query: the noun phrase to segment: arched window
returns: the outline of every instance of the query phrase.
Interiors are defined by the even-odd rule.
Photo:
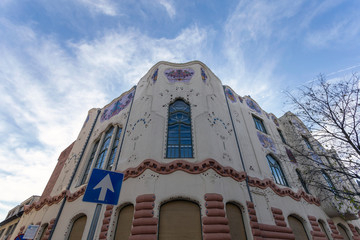
[[[302,186],[305,191],[305,192],[309,194],[309,191],[307,187],[306,183],[302,177],[301,173],[299,169],[296,169],[296,174],[297,172],[298,178],[299,180],[302,185]]]
[[[95,167],[96,168],[102,169],[110,143],[112,134],[114,128],[112,127],[106,132],[105,136],[101,149],[96,162]]]
[[[360,228],[359,227],[355,227],[355,229],[360,236]]]
[[[321,170],[323,176],[326,182],[330,189],[330,191],[331,191],[335,194],[337,194],[337,191],[334,184],[333,183],[329,175],[323,170]]]
[[[97,149],[99,142],[98,140],[94,145],[88,162],[87,163],[84,174],[83,175],[82,179],[80,184],[84,184],[86,181],[89,174],[90,169],[93,161],[94,160]]]
[[[234,204],[230,203],[226,203],[226,215],[229,222],[229,226],[230,230],[231,240],[245,240],[247,239],[245,229],[243,217],[242,212],[240,208]]]
[[[280,165],[271,155],[268,155],[266,156],[271,170],[272,174],[274,177],[276,183],[279,184],[286,186],[288,186],[288,184],[285,177]]]
[[[119,143],[120,137],[122,130],[122,128],[118,128],[117,131],[116,136],[115,134],[115,139],[112,145],[110,156],[107,164],[106,170],[111,170],[111,169],[113,165],[116,153],[117,147]]]
[[[83,232],[86,224],[87,218],[86,216],[81,216],[74,221],[69,235],[68,240],[77,240],[82,239]]]
[[[131,233],[131,229],[133,221],[134,210],[134,206],[132,205],[127,205],[120,210],[116,227],[115,235],[114,239],[119,240],[128,240]]]
[[[340,234],[343,238],[345,240],[349,240],[351,239],[346,229],[346,227],[341,224],[337,224],[338,229]]]
[[[83,174],[80,184],[84,184],[86,182],[91,169],[94,168],[102,169],[106,166],[105,170],[111,170],[113,166],[119,143],[121,132],[122,134],[122,128],[116,126],[112,126],[104,133],[102,133],[100,140],[97,140],[93,146],[91,153]],[[95,164],[93,164],[95,158],[96,160]],[[101,142],[101,148],[99,146]]]
[[[193,156],[192,140],[191,129],[191,125],[190,106],[182,100],[177,100],[169,106],[168,128],[167,143],[167,149],[166,158],[192,158]]]
[[[327,239],[330,240],[329,234],[327,230],[326,229],[326,225],[324,221],[320,220],[318,222],[320,227],[322,231],[326,236]]]
[[[305,228],[302,222],[295,217],[293,216],[289,216],[288,219],[289,224],[295,236],[295,240],[309,240],[309,239],[306,232]]]
[[[201,223],[200,209],[197,204],[187,201],[182,201],[172,201],[165,204],[161,206],[160,211],[159,237],[159,240],[181,240],[185,239],[198,240],[202,240]]]
[[[48,223],[44,223],[46,224],[43,224],[37,234],[37,237],[34,239],[38,240],[42,240],[43,236],[44,237],[48,227]]]

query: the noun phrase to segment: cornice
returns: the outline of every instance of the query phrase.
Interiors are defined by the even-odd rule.
[[[183,160],[175,160],[169,163],[161,163],[152,159],[146,159],[136,167],[127,169],[123,171],[124,175],[124,182],[130,178],[135,178],[141,175],[144,171],[148,169],[159,174],[164,175],[170,174],[177,171],[182,171],[191,174],[200,174],[211,169],[221,176],[224,177],[229,177],[238,182],[246,181],[247,174],[243,171],[238,171],[231,167],[227,167],[222,165],[213,159],[207,159],[198,163],[194,163]],[[300,190],[296,192],[291,189],[286,187],[284,188],[279,187],[272,179],[261,179],[254,177],[248,176],[248,181],[250,186],[262,189],[270,189],[279,196],[283,197],[287,196],[297,201],[303,199],[308,203],[320,206],[320,201],[315,197],[305,193],[304,191]],[[65,190],[58,195],[52,197],[48,197],[43,200],[34,203],[30,205],[26,205],[24,211],[27,215],[33,208],[37,211],[46,205],[50,206],[60,202],[66,195],[68,203],[74,201],[85,193],[86,186],[83,186],[72,194],[69,190]]]

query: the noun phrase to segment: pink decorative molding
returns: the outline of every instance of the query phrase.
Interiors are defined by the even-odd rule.
[[[360,240],[360,235],[356,230],[354,226],[355,225],[349,224],[348,224],[353,234],[353,240]]]
[[[340,234],[337,229],[334,223],[331,219],[328,219],[327,221],[332,232],[332,234],[331,234],[334,240],[342,240],[344,239]]]
[[[313,239],[320,240],[327,240],[326,234],[323,232],[322,231],[317,221],[316,217],[312,216],[308,216],[309,221],[311,226],[312,226],[312,231],[310,232]]]
[[[56,218],[52,219],[48,225],[46,230],[44,230],[45,232],[41,240],[48,240],[52,229],[54,225],[56,219],[54,219]]]
[[[136,200],[135,211],[134,215],[133,226],[131,230],[131,235],[128,240],[157,240],[157,231],[158,219],[153,217],[154,213],[153,208],[154,208],[155,194],[145,194],[137,197]]]
[[[295,237],[291,229],[287,225],[281,209],[275,208],[271,208],[276,225],[273,225],[258,223],[256,213],[256,211],[252,202],[247,201],[247,204],[250,221],[250,225],[252,230],[253,238],[254,240],[275,239],[283,239],[294,240]]]
[[[137,177],[143,173],[147,168],[157,173],[162,174],[169,174],[178,171],[183,171],[192,174],[199,174],[207,171],[210,169],[214,170],[215,172],[224,177],[230,177],[237,181],[244,181],[246,177],[246,172],[239,172],[234,169],[230,167],[225,167],[220,164],[216,161],[212,159],[207,159],[203,161],[198,163],[194,163],[183,160],[176,160],[169,163],[161,163],[151,159],[146,159],[141,164],[134,168],[130,168],[126,169],[123,173],[125,174],[124,179],[125,180],[129,178],[133,178]]]
[[[102,224],[101,231],[99,236],[99,240],[102,240],[107,239],[108,231],[111,218],[113,207],[113,205],[108,205],[107,204],[106,209],[104,213],[104,216]]]
[[[67,201],[71,202],[76,200],[78,198],[84,194],[86,187],[87,186],[83,186],[83,187],[73,193],[72,194],[69,190],[65,190],[63,191],[58,195],[51,197],[50,196],[44,199],[33,203],[33,204],[24,206],[24,210],[25,214],[28,214],[34,207],[37,212],[39,210],[45,205],[51,206],[51,205],[59,203],[66,195],[67,197]]]
[[[300,201],[302,197],[305,201],[306,201],[311,204],[316,204],[314,205],[320,206],[320,202],[317,198],[307,194],[302,190],[297,191],[299,192],[294,192],[292,189],[288,188],[281,188],[270,179],[264,179],[262,180],[255,177],[250,177],[249,175],[249,185],[253,187],[257,187],[263,189],[270,188],[278,195],[284,197],[284,196],[288,196],[292,198],[297,201]]]
[[[210,169],[214,170],[216,173],[223,177],[229,177],[238,182],[243,182],[246,178],[246,173],[243,171],[239,172],[231,167],[225,167],[213,159],[207,159],[198,163],[194,163],[183,160],[175,160],[169,163],[161,163],[151,159],[147,159],[136,167],[127,169],[123,171],[124,175],[124,181],[130,178],[135,178],[141,175],[144,171],[148,169],[159,174],[170,174],[177,171],[183,171],[192,174],[199,174],[207,171]],[[289,188],[281,188],[270,179],[264,179],[262,180],[255,177],[248,176],[249,186],[256,187],[263,189],[270,188],[278,195],[283,197],[288,196],[297,201],[300,201],[302,197],[308,203],[320,206],[320,201],[316,198],[305,193],[304,191],[300,190],[296,192]],[[29,206],[25,206],[25,214],[28,214],[32,209],[39,210],[45,205],[51,206],[53,204],[59,203],[66,195],[68,202],[74,201],[84,194],[86,186],[84,186],[73,193],[69,191],[64,191],[60,194],[52,197],[48,197]]]
[[[223,199],[222,195],[214,193],[208,193],[203,197],[206,201],[205,205],[206,207],[206,215],[208,216],[202,218],[203,224],[203,234],[204,240],[231,240],[230,230],[228,224],[228,220],[225,216],[224,206]]]

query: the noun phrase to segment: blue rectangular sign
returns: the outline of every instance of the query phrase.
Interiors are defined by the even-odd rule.
[[[100,169],[93,169],[92,173],[89,180],[83,199],[83,201],[90,202],[106,204],[117,205],[122,184],[124,176],[124,174]]]

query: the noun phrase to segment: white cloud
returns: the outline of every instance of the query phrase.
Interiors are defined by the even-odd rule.
[[[336,22],[332,24],[328,27],[317,30],[313,30],[308,32],[306,36],[306,43],[314,47],[324,48],[329,47],[333,48],[335,44],[347,44],[351,45],[355,44],[358,45],[358,42],[352,42],[355,37],[359,35],[360,31],[360,27],[358,23],[360,19],[357,15],[353,15],[349,14],[346,19]]]
[[[79,0],[81,3],[88,7],[90,11],[96,13],[100,13],[111,16],[115,16],[117,15],[117,11],[116,6],[112,1],[113,0]]]
[[[161,5],[165,8],[167,12],[170,17],[171,18],[172,18],[176,15],[176,11],[174,5],[173,7],[173,2],[169,0],[158,0]]]
[[[28,27],[18,26],[7,22],[1,26],[1,21],[0,25],[10,38],[0,39],[0,48],[2,55],[0,62],[0,78],[2,82],[0,86],[0,112],[0,134],[5,140],[0,146],[0,168],[7,170],[0,175],[0,201],[9,201],[20,202],[32,195],[41,194],[62,150],[75,140],[89,109],[95,107],[102,107],[123,92],[127,90],[141,78],[154,63],[163,60],[178,62],[189,61],[201,56],[206,42],[206,30],[193,26],[182,31],[173,39],[156,39],[148,37],[133,29],[127,30],[120,29],[116,32],[107,32],[100,38],[90,41],[71,42],[66,48],[71,50],[71,54],[53,38],[40,35]],[[5,211],[0,205],[0,218],[6,217],[1,215]]]

